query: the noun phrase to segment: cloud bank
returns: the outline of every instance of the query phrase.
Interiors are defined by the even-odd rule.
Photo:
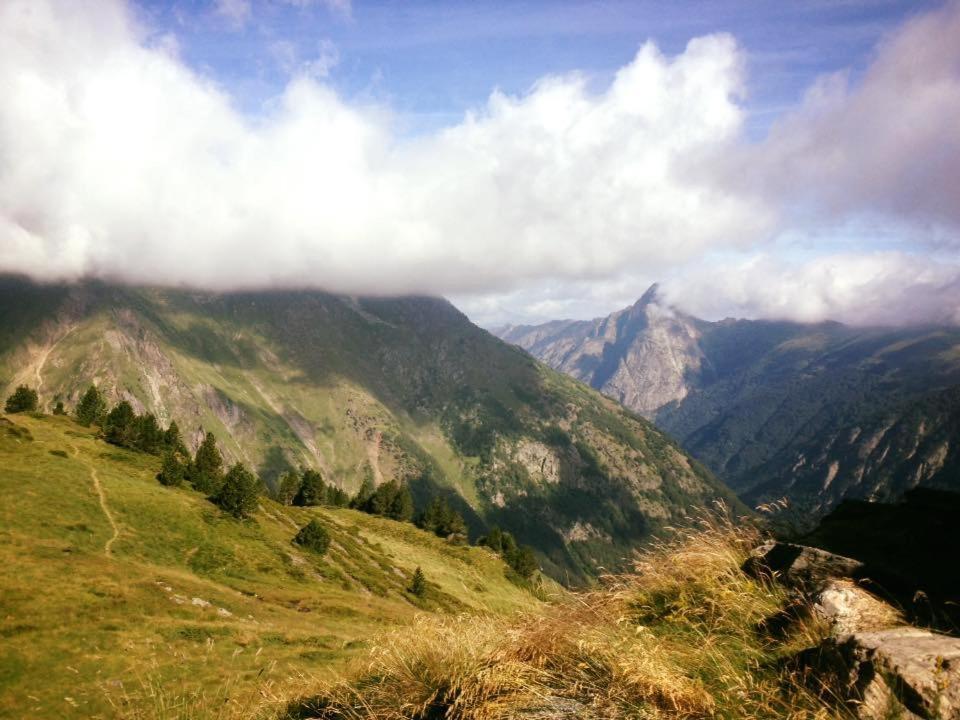
[[[695,38],[679,56],[666,57],[650,42],[600,91],[580,74],[544,78],[520,98],[493,92],[487,104],[441,132],[410,139],[395,132],[389,108],[348,102],[322,83],[323,73],[301,68],[261,117],[245,117],[217,84],[182,64],[169,43],[151,43],[122,4],[9,0],[0,7],[0,269],[49,280],[89,276],[212,288],[312,286],[339,292],[457,294],[485,320],[494,321],[499,301],[535,287],[573,307],[577,288],[592,285],[592,298],[617,297],[630,282],[670,276],[669,291],[681,305],[742,307],[747,312],[816,319],[827,312],[852,321],[870,315],[850,287],[869,287],[876,304],[919,287],[948,287],[960,274],[930,254],[955,251],[960,223],[960,138],[954,127],[960,101],[960,3],[912,22],[882,47],[862,82],[853,87],[838,77],[827,78],[758,145],[744,140],[745,53],[727,34]],[[821,260],[800,268],[775,256],[784,231],[799,237],[861,215],[886,217],[904,231],[897,251],[833,248],[834,265]],[[943,316],[935,291],[890,320],[913,321]],[[561,307],[526,294],[526,319]],[[733,259],[717,273],[702,273],[704,259],[720,252]]]

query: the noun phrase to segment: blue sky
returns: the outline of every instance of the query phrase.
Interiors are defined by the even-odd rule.
[[[364,2],[360,0],[89,0],[3,0],[0,7],[0,269],[51,281],[93,276],[201,288],[315,287],[348,294],[443,294],[483,325],[601,316],[632,302],[655,280],[670,303],[705,317],[743,316],[874,323],[960,322],[960,0],[921,2],[824,0],[805,2]]]
[[[848,70],[856,77],[869,62],[877,42],[909,18],[938,5],[932,2],[883,0],[817,0],[810,2],[717,1],[661,2],[557,2],[422,2],[418,1],[368,2],[357,0],[343,7],[320,2],[290,3],[273,0],[253,0],[241,4],[247,14],[240,21],[217,11],[217,3],[199,0],[191,2],[139,2],[143,20],[153,32],[175,34],[187,64],[221,83],[245,112],[254,115],[283,89],[291,73],[276,56],[277,43],[288,43],[302,61],[315,58],[327,42],[338,57],[326,80],[346,97],[386,103],[403,116],[408,133],[424,132],[459,121],[467,109],[482,105],[495,87],[509,94],[523,94],[543,75],[584,72],[600,86],[609,83],[615,71],[631,60],[642,42],[651,38],[667,54],[680,54],[691,38],[717,32],[732,33],[747,52],[749,126],[752,134],[761,135],[780,112],[796,105],[812,82],[823,73]]]

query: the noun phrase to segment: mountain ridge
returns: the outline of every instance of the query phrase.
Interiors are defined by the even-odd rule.
[[[315,291],[255,291],[224,293],[116,286],[98,282],[41,286],[17,277],[0,282],[0,385],[40,384],[41,405],[58,399],[70,407],[91,382],[101,386],[110,401],[128,400],[137,412],[152,411],[163,424],[175,418],[189,444],[195,447],[204,431],[214,431],[228,460],[245,461],[270,482],[290,466],[314,467],[349,492],[366,479],[407,481],[419,506],[438,493],[447,495],[466,519],[473,537],[498,524],[539,550],[542,565],[554,576],[583,583],[601,566],[613,567],[664,526],[680,521],[691,510],[721,498],[734,503],[734,496],[652,425],[475,326],[448,302],[432,298],[348,298]]]
[[[930,449],[927,469],[908,479],[867,459],[871,452],[847,452],[843,461],[830,457],[831,447],[844,432],[851,436],[860,426],[888,425],[878,437],[879,452],[908,440],[883,437],[892,426],[906,432],[897,419],[912,414],[916,405],[936,404],[932,398],[960,384],[960,330],[954,327],[856,328],[830,321],[808,324],[774,320],[739,320],[705,321],[664,305],[653,285],[638,302],[605,318],[510,328],[501,336],[649,418],[673,436],[750,504],[786,497],[814,515],[826,512],[845,496],[892,499],[890,494],[924,482],[944,483],[936,478],[951,450],[948,439]],[[912,423],[915,443],[923,444],[933,425]],[[798,468],[805,467],[802,480],[793,476]]]

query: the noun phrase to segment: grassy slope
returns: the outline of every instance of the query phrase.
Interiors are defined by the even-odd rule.
[[[534,597],[507,581],[502,562],[484,549],[454,547],[415,528],[347,510],[289,508],[264,500],[253,521],[230,520],[194,491],[163,488],[154,479],[158,459],[106,445],[66,418],[14,416],[0,419],[0,638],[0,716],[14,718],[33,716],[81,717],[112,716],[106,697],[139,693],[138,675],[189,687],[215,688],[230,677],[249,681],[264,669],[278,680],[300,673],[328,673],[361,649],[374,631],[408,622],[421,610],[503,612],[536,604]],[[330,530],[334,542],[326,558],[317,558],[292,546],[291,537],[311,516],[318,516]],[[434,584],[421,608],[404,590],[418,564]],[[91,468],[96,472],[109,511],[120,531],[107,556],[104,546],[115,534],[95,492]],[[212,604],[194,604],[194,597]]]
[[[162,422],[175,418],[189,441],[197,441],[200,427],[215,432],[228,457],[244,460],[269,481],[286,465],[312,465],[349,492],[357,488],[365,475],[409,481],[419,505],[437,491],[447,491],[477,537],[491,523],[501,524],[538,549],[544,568],[556,577],[585,582],[600,564],[611,568],[662,527],[680,521],[691,510],[728,494],[712,477],[648,423],[591,390],[556,373],[476,327],[450,305],[434,298],[350,299],[313,292],[242,293],[227,295],[89,285],[41,289],[26,282],[0,278],[3,324],[16,331],[0,329],[0,385],[41,384],[41,402],[48,408],[58,394],[71,406],[88,383],[95,381],[115,400],[121,396],[157,413]],[[543,464],[560,468],[554,477],[541,474]],[[32,309],[24,321],[22,297]]]

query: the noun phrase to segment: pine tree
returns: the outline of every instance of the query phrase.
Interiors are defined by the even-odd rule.
[[[410,586],[408,588],[409,592],[414,595],[421,598],[426,594],[427,586],[426,579],[422,570],[418,565],[412,577]]]
[[[188,458],[189,454],[178,427],[177,422],[172,419],[167,429],[163,434],[162,444],[165,450],[175,453],[182,459]]]
[[[91,385],[82,397],[76,408],[76,414],[78,422],[82,425],[89,426],[92,424],[102,424],[104,420],[106,412],[106,403],[102,395],[94,385]]]
[[[397,521],[408,522],[413,518],[414,508],[412,497],[407,487],[404,485],[398,488],[391,500],[390,505],[386,513],[387,516]]]
[[[236,463],[227,473],[212,499],[220,508],[238,518],[246,518],[256,507],[261,485],[257,477],[252,473],[241,463]]]
[[[293,504],[299,506],[314,506],[322,504],[326,498],[325,485],[322,476],[318,471],[308,469],[303,472],[301,483],[298,491],[293,500]]]
[[[162,466],[160,471],[157,475],[157,480],[162,484],[168,486],[179,486],[183,484],[186,473],[186,468],[183,462],[177,453],[168,450],[163,457]]]
[[[369,503],[373,496],[376,489],[372,476],[365,476],[360,488],[350,503],[351,508],[367,511]]]
[[[103,430],[105,439],[112,444],[129,447],[134,446],[136,427],[135,429],[136,416],[129,402],[123,400],[108,413],[103,424]]]
[[[283,473],[280,477],[277,483],[277,489],[274,495],[274,499],[278,502],[284,505],[291,505],[298,493],[301,485],[301,477],[294,471],[290,470]]]
[[[216,439],[212,432],[207,432],[205,438],[198,449],[190,469],[190,480],[195,489],[212,495],[218,491],[223,481],[223,461],[222,456],[217,446]]]
[[[61,416],[66,415],[66,412],[62,400],[56,400],[55,406],[53,410],[53,414]]]
[[[313,551],[321,555],[325,554],[330,544],[330,537],[327,531],[316,519],[312,519],[309,523],[301,528],[294,539],[296,543]]]
[[[133,444],[138,450],[152,454],[158,454],[163,447],[164,441],[164,433],[160,428],[153,413],[148,413],[144,415],[136,417],[133,424]]]
[[[326,504],[335,507],[347,507],[350,503],[350,497],[344,490],[332,484],[327,484]]]
[[[5,412],[9,413],[32,412],[37,410],[38,404],[38,396],[36,391],[24,385],[19,385],[12,395],[7,398],[5,405]]]

